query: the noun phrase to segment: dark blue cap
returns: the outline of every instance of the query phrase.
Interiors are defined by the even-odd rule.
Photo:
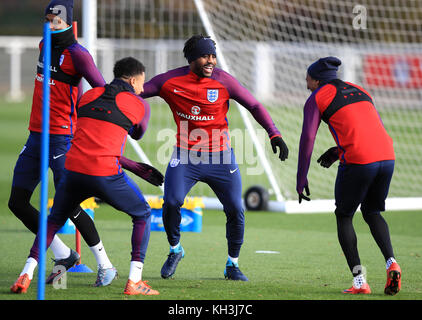
[[[212,39],[210,38],[206,38],[204,37],[197,41],[196,45],[195,46],[191,51],[186,54],[186,57],[189,63],[195,60],[204,55],[212,54],[216,55],[216,48]]]
[[[45,15],[50,14],[52,14],[58,16],[63,20],[69,25],[72,25],[73,19],[73,0],[52,0],[46,8],[45,11]]]
[[[337,74],[338,66],[341,65],[341,60],[335,57],[329,56],[330,57],[321,58],[309,66],[307,72],[313,79],[318,80],[325,81],[329,81],[337,78]]]

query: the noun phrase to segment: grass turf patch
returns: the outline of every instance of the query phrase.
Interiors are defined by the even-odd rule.
[[[352,296],[343,294],[342,290],[351,286],[351,276],[337,240],[334,215],[330,214],[294,215],[266,212],[247,212],[245,239],[239,260],[241,271],[249,277],[250,282],[236,282],[224,280],[223,272],[227,253],[225,234],[225,217],[223,212],[206,210],[203,217],[203,229],[201,233],[182,232],[182,241],[186,254],[180,263],[173,279],[163,280],[160,276],[160,269],[168,253],[168,244],[164,232],[152,232],[142,278],[161,294],[152,297],[124,296],[123,291],[129,271],[131,224],[129,217],[102,203],[95,213],[95,221],[109,258],[118,270],[120,277],[107,287],[101,288],[91,287],[96,278],[96,262],[87,245],[82,243],[82,262],[95,271],[87,274],[67,273],[67,290],[46,286],[46,300],[135,300],[139,299],[158,300],[317,300],[403,300],[422,300],[422,277],[420,271],[422,237],[419,228],[422,222],[422,215],[417,212],[386,212],[385,217],[390,226],[396,257],[402,267],[403,277],[402,291],[394,297],[385,296],[383,292],[386,276],[383,258],[360,214],[356,214],[354,222],[358,238],[358,245],[362,263],[367,269],[367,277],[373,293],[369,295]],[[9,288],[17,278],[24,264],[34,237],[12,214],[1,214],[0,241],[2,248],[0,291],[0,299],[35,299],[38,277],[36,272],[27,295],[10,294]],[[74,247],[74,235],[59,235],[69,246]],[[53,263],[47,263],[47,273],[51,271]],[[257,253],[257,251],[272,251],[278,253]]]

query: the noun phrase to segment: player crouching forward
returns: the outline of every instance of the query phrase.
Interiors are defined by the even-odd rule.
[[[184,250],[180,242],[181,207],[187,194],[197,182],[203,182],[209,185],[223,205],[227,220],[226,225],[226,236],[228,247],[228,256],[224,272],[225,279],[247,281],[247,277],[240,271],[238,261],[241,247],[243,242],[245,221],[241,195],[242,187],[240,172],[230,145],[227,114],[229,107],[229,100],[234,99],[249,111],[257,122],[267,131],[274,153],[280,148],[279,158],[283,162],[288,156],[288,149],[267,110],[235,78],[226,72],[215,67],[217,63],[215,43],[211,38],[196,34],[186,41],[183,51],[188,65],[157,75],[145,84],[144,98],[160,96],[168,103],[177,126],[177,144],[171,160],[166,171],[163,210],[163,221],[171,251],[161,270],[161,276],[166,279],[173,275],[179,262],[184,256]],[[196,137],[201,137],[199,143]],[[214,136],[214,132],[221,133]]]
[[[138,60],[129,57],[116,62],[114,69],[115,78],[108,86],[91,89],[83,95],[78,106],[78,124],[72,144],[66,158],[64,176],[57,189],[52,209],[47,221],[47,248],[49,247],[54,236],[77,206],[86,199],[94,196],[101,199],[115,208],[126,213],[132,218],[133,226],[131,240],[132,249],[129,278],[123,293],[130,295],[158,295],[158,291],[151,289],[142,279],[142,269],[150,234],[150,208],[137,185],[122,171],[120,159],[123,152],[128,132],[134,139],[140,139],[146,130],[150,113],[149,106],[143,99],[138,96],[142,91],[145,78],[145,68]],[[25,293],[29,285],[39,257],[38,233],[29,254],[27,262],[19,278],[11,288],[12,293]],[[157,171],[147,169],[145,179],[159,186],[163,181],[163,176]]]
[[[309,190],[307,178],[314,143],[321,120],[327,123],[337,146],[329,149],[317,160],[325,169],[331,166],[336,160],[340,160],[335,186],[335,198],[338,239],[353,277],[353,286],[343,292],[349,294],[370,294],[371,290],[366,280],[364,270],[360,263],[357,245],[357,239],[352,220],[359,205],[362,215],[386,261],[387,279],[384,292],[389,295],[397,294],[401,287],[401,269],[394,257],[388,226],[381,214],[385,209],[385,203],[393,173],[395,158],[392,140],[385,129],[371,97],[367,91],[355,84],[343,81],[337,78],[337,71],[341,61],[335,57],[324,57],[315,62],[308,68],[306,80],[308,89],[313,92],[305,103],[303,125],[299,149],[299,157],[297,176],[297,191],[299,195],[299,203],[304,199],[310,201],[303,193],[304,189],[309,197]]]

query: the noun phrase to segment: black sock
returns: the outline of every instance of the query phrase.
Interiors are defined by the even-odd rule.
[[[97,230],[93,221],[89,215],[79,206],[71,215],[70,219],[75,225],[75,226],[79,231],[81,235],[89,247],[95,246],[100,242],[100,238]]]
[[[387,223],[380,213],[373,213],[369,214],[367,213],[362,215],[370,229],[371,233],[382,253],[386,262],[390,257],[394,257],[394,255],[390,237],[389,229]]]
[[[9,208],[14,214],[32,233],[37,234],[39,225],[39,211],[33,207],[30,203],[32,192],[22,188],[16,187],[12,187],[11,193],[8,204]],[[88,214],[79,206],[72,214],[70,218],[83,237],[88,246],[93,246],[99,243],[100,238],[94,223]]]

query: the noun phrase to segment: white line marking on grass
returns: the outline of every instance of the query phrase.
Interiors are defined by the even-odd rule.
[[[255,253],[259,253],[272,254],[278,254],[281,252],[275,251],[268,251],[258,250],[260,251],[255,251]]]

